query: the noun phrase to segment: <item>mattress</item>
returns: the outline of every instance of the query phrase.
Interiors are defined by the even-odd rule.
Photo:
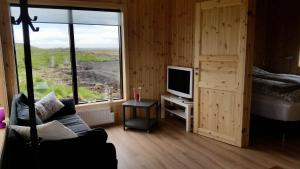
[[[285,121],[300,121],[300,102],[289,102],[284,100],[284,99],[265,94],[253,93],[252,96],[252,105],[251,110],[252,114],[256,114],[256,115],[271,119]]]

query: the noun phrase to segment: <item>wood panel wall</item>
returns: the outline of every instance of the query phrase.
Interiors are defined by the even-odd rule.
[[[17,92],[16,73],[15,60],[14,55],[14,51],[12,47],[13,43],[12,36],[11,32],[7,30],[11,30],[11,25],[9,20],[10,20],[8,4],[8,0],[2,0],[0,6],[0,32],[2,48],[3,57],[5,80],[6,83],[7,97],[4,102],[8,102],[10,107],[10,105],[13,95]],[[2,97],[4,96],[5,98],[5,93]]]
[[[4,107],[7,115],[8,115],[8,111],[9,111],[8,107],[7,94],[6,85],[4,69],[3,55],[2,51],[2,47],[1,43],[0,44],[0,107]],[[0,42],[1,42],[1,35],[0,37]]]
[[[166,74],[166,69],[167,59],[169,55],[169,47],[168,43],[169,37],[169,29],[168,10],[169,0],[127,0],[127,12],[128,38],[127,49],[129,58],[130,90],[130,95],[132,98],[132,88],[140,86],[142,87],[142,98],[146,98],[159,99],[160,95],[165,92]]]
[[[193,67],[194,57],[194,47],[193,43],[194,37],[194,18],[195,4],[196,0],[172,0],[172,3],[170,3],[170,56],[168,60],[168,64],[174,66]]]
[[[55,1],[49,0],[29,0],[30,3],[48,4],[55,5],[72,4],[76,6],[90,4],[111,6],[113,8],[121,7],[126,10],[125,33],[126,35],[126,51],[129,67],[128,81],[129,97],[132,97],[132,88],[140,86],[142,87],[142,98],[158,99],[165,91],[166,75],[166,66],[170,51],[169,38],[169,6],[170,0],[90,0],[86,1],[80,0],[59,0]],[[9,33],[2,41],[3,48],[7,49],[4,54],[4,60],[6,67],[5,72],[6,74],[7,86],[9,86],[8,93],[10,99],[17,91],[16,81],[15,62],[13,55],[12,41],[9,39],[10,35]],[[9,15],[3,15],[1,10],[1,32],[3,35],[10,32],[10,24],[7,17]],[[113,110],[117,112],[121,110],[119,105],[114,105]],[[6,5],[3,0],[1,2],[1,9]],[[9,0],[5,0],[6,3]],[[117,116],[120,116],[118,112]]]
[[[255,48],[254,63],[255,66],[266,69],[267,67],[267,56],[266,58],[267,52],[267,42],[266,44],[267,39],[268,23],[268,11],[269,9],[267,8],[269,4],[269,0],[260,0],[257,2],[256,9],[256,22],[255,27],[256,31],[255,36],[255,45],[254,43]]]
[[[58,0],[54,2],[50,0],[39,0],[43,4],[52,3],[50,4],[56,3],[60,4],[65,3],[81,4],[94,3],[100,3],[114,5],[121,5],[125,6],[127,13],[126,25],[128,37],[127,36],[126,46],[129,63],[129,74],[128,78],[129,82],[129,95],[132,99],[132,88],[140,86],[142,87],[142,97],[147,98],[158,99],[162,93],[165,93],[166,75],[166,65],[172,65],[189,67],[193,67],[194,58],[193,55],[194,18],[195,2],[201,0],[90,0],[86,1],[78,0]],[[10,76],[6,76],[10,84],[15,83],[14,73],[15,69],[14,60],[6,58],[5,61],[12,71],[6,71]],[[9,94],[10,98],[16,91],[16,85],[7,85],[12,86]],[[11,46],[10,40],[3,40],[2,43]],[[1,22],[2,26],[3,25],[8,23]],[[36,2],[37,0],[30,0]]]
[[[291,0],[287,1],[283,0],[258,0],[257,3],[257,13],[255,49],[255,53],[254,64],[261,67],[265,68],[270,71],[274,72],[283,73],[287,73],[300,74],[299,62],[300,48],[300,17],[299,13],[300,5],[300,1],[296,0]]]
[[[284,1],[286,0],[258,0],[256,7],[255,39],[254,48],[255,49],[254,56],[254,65],[261,67],[273,72],[292,73],[300,74],[299,62],[300,50],[300,17],[299,13],[300,5],[300,1],[296,0]],[[170,6],[170,56],[168,59],[168,65],[193,67],[193,44],[194,4],[196,0],[173,0]]]
[[[274,72],[291,73],[300,73],[299,65],[298,64],[300,48],[300,17],[299,13],[300,5],[300,0],[291,0],[287,1],[283,0],[273,0],[270,6],[271,7],[269,15],[270,21],[267,44],[268,44],[268,58],[269,66],[270,70]]]

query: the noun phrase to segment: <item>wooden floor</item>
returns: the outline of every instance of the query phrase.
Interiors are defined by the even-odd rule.
[[[264,168],[267,169],[271,168],[278,169],[300,169],[300,144],[299,140],[290,140],[286,142],[285,146],[282,146],[280,139],[264,137],[266,138],[256,138],[252,145],[247,149],[243,149],[232,146],[190,133],[185,133],[185,127],[183,122],[173,119],[169,119],[161,122],[160,127],[155,131],[149,134],[145,132],[131,130],[123,131],[122,126],[109,127],[107,130],[109,136],[108,141],[114,143],[117,151],[118,165],[118,169],[203,169],[219,169],[223,168],[230,169],[237,169],[241,168],[256,169]]]

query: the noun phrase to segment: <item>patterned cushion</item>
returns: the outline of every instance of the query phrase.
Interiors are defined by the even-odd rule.
[[[39,116],[42,121],[45,121],[52,116],[58,111],[65,106],[65,105],[58,100],[53,92],[50,93],[39,101],[35,103],[35,107],[37,115]]]

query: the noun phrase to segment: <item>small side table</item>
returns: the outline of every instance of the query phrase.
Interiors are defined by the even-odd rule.
[[[147,100],[143,99],[139,102],[138,102],[134,100],[130,100],[122,104],[123,108],[123,128],[125,131],[126,127],[128,128],[133,128],[138,129],[147,130],[147,132],[150,132],[154,126],[155,127],[158,123],[159,119],[158,110],[158,101],[156,100]],[[145,110],[146,114],[146,118],[139,118],[136,116],[136,112],[137,108],[140,108]],[[126,111],[126,107],[130,107],[133,108],[133,118],[126,120],[126,115],[125,117]],[[150,118],[150,109],[151,107],[155,107],[156,111],[156,118]]]

